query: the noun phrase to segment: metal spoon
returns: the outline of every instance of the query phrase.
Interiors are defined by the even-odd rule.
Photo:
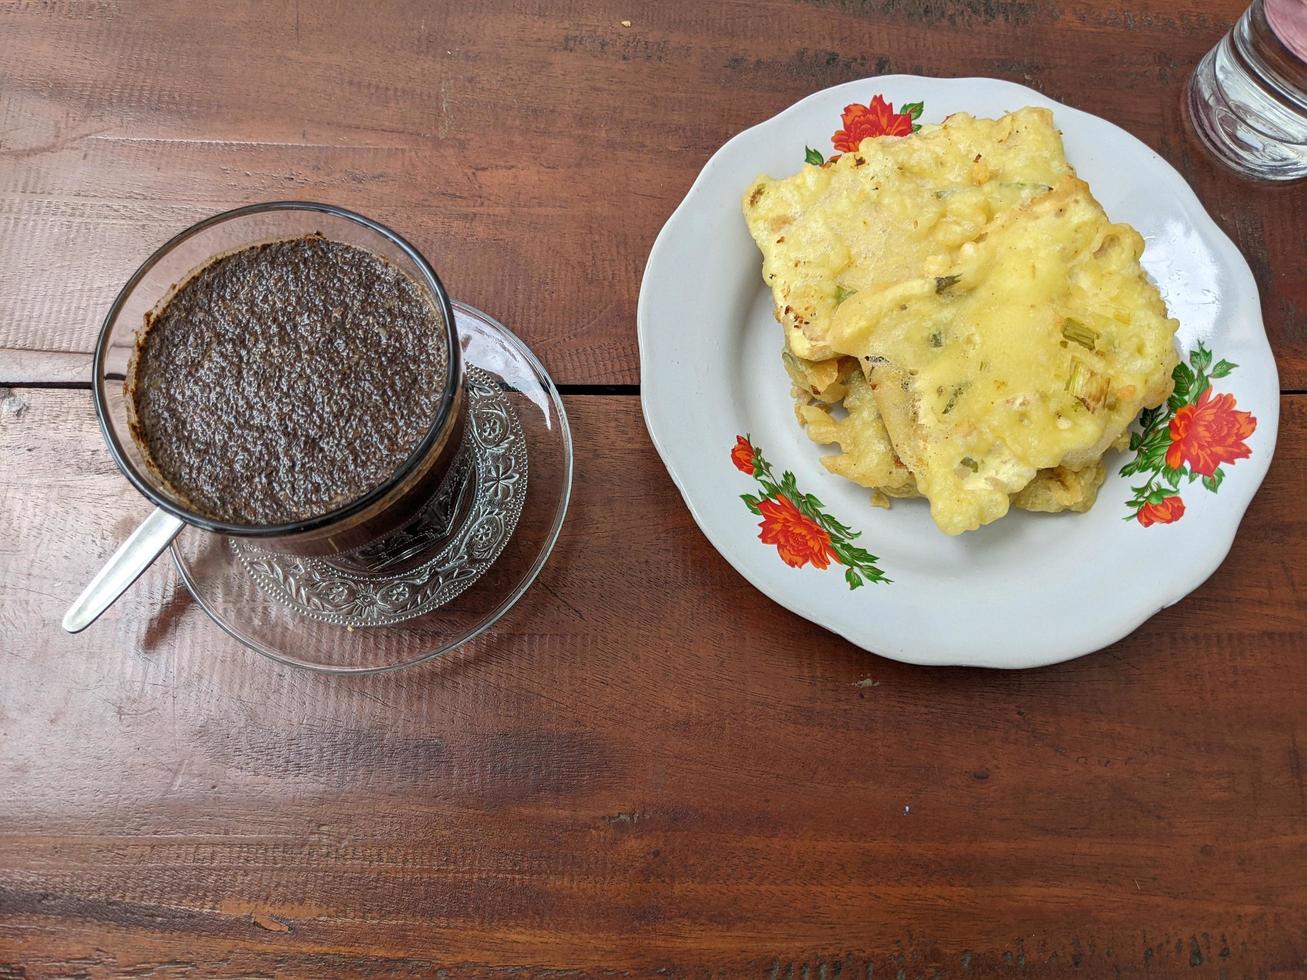
[[[170,544],[184,526],[184,521],[156,507],[152,514],[129,536],[94,577],[64,616],[62,626],[68,633],[77,633],[89,626],[114,602],[120,597]]]

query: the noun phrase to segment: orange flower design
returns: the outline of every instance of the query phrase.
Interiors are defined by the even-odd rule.
[[[743,436],[737,436],[737,442],[731,451],[731,460],[737,469],[751,477],[754,473],[754,448],[748,439]]]
[[[842,152],[856,151],[863,139],[882,135],[907,136],[913,132],[913,116],[904,112],[894,112],[892,103],[888,103],[878,93],[872,99],[869,105],[853,104],[846,106],[842,115],[843,128],[831,136],[834,148]]]
[[[1185,513],[1185,506],[1180,496],[1167,496],[1159,503],[1145,503],[1136,514],[1136,518],[1142,526],[1147,527],[1157,524],[1169,524],[1179,519]]]
[[[1210,384],[1195,403],[1181,407],[1170,422],[1171,444],[1166,453],[1166,465],[1176,470],[1187,463],[1191,471],[1210,478],[1221,465],[1249,457],[1252,453],[1245,441],[1255,430],[1257,423],[1251,413],[1235,410],[1235,398],[1226,392],[1213,397]]]
[[[1136,455],[1120,469],[1121,476],[1148,474],[1143,484],[1132,486],[1133,495],[1126,503],[1131,512],[1125,519],[1135,518],[1142,527],[1175,522],[1186,512],[1179,492],[1183,482],[1192,483],[1200,477],[1203,489],[1217,494],[1226,476],[1223,466],[1251,456],[1251,450],[1245,441],[1257,428],[1257,420],[1250,412],[1237,410],[1234,396],[1226,393],[1214,395],[1211,381],[1227,377],[1239,366],[1223,358],[1214,362],[1213,353],[1200,343],[1173,369],[1174,393],[1165,405],[1145,410],[1139,416],[1140,431],[1130,434],[1129,448]]]
[[[765,544],[776,546],[779,557],[790,567],[801,568],[810,564],[822,571],[833,563],[841,568],[850,591],[866,584],[890,582],[878,565],[879,558],[855,542],[861,535],[822,510],[823,505],[814,495],[800,491],[792,471],[784,471],[779,481],[762,452],[747,436],[739,436],[730,453],[732,465],[756,481],[762,494],[740,494],[742,501],[752,514],[761,518],[759,539]]]
[[[791,500],[783,496],[776,500],[762,499],[757,506],[764,519],[760,525],[761,531],[759,538],[765,544],[775,545],[782,560],[791,567],[800,568],[809,563],[819,569],[826,569],[832,560],[839,563],[828,534],[812,520],[800,512]]]

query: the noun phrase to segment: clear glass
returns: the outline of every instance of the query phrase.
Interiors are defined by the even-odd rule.
[[[1255,0],[1232,29],[1201,61],[1190,80],[1187,102],[1191,123],[1198,137],[1217,159],[1240,174],[1258,179],[1288,181],[1307,178],[1307,0]]]
[[[423,564],[399,574],[343,574],[339,558],[291,565],[291,577],[310,565],[317,576],[311,595],[317,609],[305,610],[303,584],[308,575],[280,595],[251,573],[243,541],[187,527],[171,546],[177,566],[192,595],[225,631],[246,646],[280,663],[335,674],[368,674],[412,665],[446,654],[484,632],[512,608],[537,577],[559,536],[570,497],[573,457],[571,435],[561,398],[543,366],[523,343],[498,321],[465,304],[453,303],[470,391],[493,390],[492,399],[506,406],[512,434],[526,457],[521,478],[520,513],[496,556],[453,598],[410,618],[362,627],[345,622],[335,613],[346,605],[357,610],[360,594],[370,603],[395,602],[428,588],[434,576],[459,576],[469,571],[466,554],[429,552]],[[507,442],[505,430],[490,431],[480,424],[475,394],[470,398],[465,440]],[[474,507],[464,526],[481,527],[494,517]],[[481,489],[494,494],[497,473],[480,471]]]
[[[110,451],[125,476],[158,507],[205,531],[275,540],[284,548],[315,554],[344,550],[389,532],[410,518],[413,504],[427,499],[451,448],[461,439],[462,365],[450,299],[434,271],[417,250],[392,230],[360,215],[329,205],[306,202],[273,202],[245,207],[215,215],[181,232],[153,253],[120,291],[104,322],[95,350],[93,387],[98,417]],[[333,512],[304,521],[274,526],[251,527],[217,521],[190,511],[147,465],[130,432],[125,380],[138,333],[148,312],[156,308],[176,285],[213,258],[252,244],[316,233],[365,249],[386,259],[426,290],[444,325],[446,376],[441,401],[430,429],[410,456],[382,486]]]

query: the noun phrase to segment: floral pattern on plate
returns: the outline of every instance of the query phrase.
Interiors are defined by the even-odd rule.
[[[844,577],[851,591],[869,582],[891,582],[878,566],[878,558],[852,542],[861,535],[823,511],[824,504],[813,495],[801,493],[792,472],[784,471],[779,482],[775,479],[770,465],[748,436],[738,436],[730,455],[735,468],[755,479],[763,491],[762,495],[742,494],[741,498],[752,513],[761,518],[759,539],[765,544],[775,546],[782,561],[790,567],[801,568],[809,565],[824,570],[834,563],[845,567]]]
[[[1129,509],[1126,520],[1136,520],[1144,527],[1175,522],[1185,514],[1185,504],[1179,492],[1182,481],[1190,484],[1200,480],[1204,489],[1217,493],[1225,475],[1222,467],[1252,456],[1246,440],[1256,430],[1257,420],[1251,413],[1237,409],[1234,396],[1226,393],[1215,394],[1211,381],[1226,378],[1238,365],[1222,359],[1212,364],[1213,355],[1201,343],[1190,353],[1188,363],[1180,362],[1173,371],[1174,391],[1166,405],[1143,411],[1138,419],[1142,430],[1131,434],[1129,448],[1136,456],[1120,470],[1122,476],[1149,473],[1146,483],[1132,487],[1133,495],[1126,505]]]
[[[924,102],[903,103],[895,112],[892,102],[888,102],[879,94],[875,94],[867,105],[856,103],[845,106],[842,115],[842,127],[831,136],[832,146],[840,152],[826,160],[818,150],[805,146],[805,163],[819,165],[837,160],[842,153],[855,151],[864,139],[885,135],[894,136],[907,136],[920,129],[919,119],[924,109]]]

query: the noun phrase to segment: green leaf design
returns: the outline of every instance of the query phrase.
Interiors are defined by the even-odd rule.
[[[869,568],[863,566],[858,569],[859,573],[867,583],[871,583],[892,584],[893,580],[887,577],[879,568],[873,566]]]
[[[850,564],[861,566],[867,566],[876,564],[879,558],[859,546],[846,544],[842,546]]]
[[[823,155],[815,149],[805,146],[805,163],[820,166],[825,162]]]
[[[1222,469],[1218,467],[1211,476],[1202,476],[1202,483],[1204,488],[1213,493],[1217,492],[1224,478],[1224,474]]]
[[[1211,379],[1220,379],[1229,375],[1238,365],[1223,359],[1213,366],[1210,372]]]
[[[826,530],[831,531],[841,537],[853,539],[859,536],[860,532],[853,531],[837,519],[819,509],[821,505],[811,508],[815,519],[819,521]]]
[[[1212,352],[1206,349],[1204,345],[1200,342],[1194,350],[1190,352],[1189,361],[1192,366],[1195,373],[1199,374],[1207,372],[1212,362]]]
[[[1170,444],[1168,430],[1162,429],[1142,438],[1134,448],[1137,454],[1135,458],[1122,467],[1121,474],[1127,476],[1144,471],[1155,472],[1164,467],[1166,453]]]
[[[760,498],[750,494],[741,494],[741,498],[752,513],[761,517],[761,512],[759,508]]]
[[[1152,470],[1158,469],[1164,462],[1167,451],[1170,445],[1169,432],[1165,428],[1150,434],[1144,441],[1140,449],[1140,459],[1146,468]]]
[[[1185,363],[1179,363],[1173,372],[1174,390],[1168,402],[1169,413],[1172,414],[1191,401],[1196,393],[1193,389],[1197,380],[1193,371]]]
[[[920,118],[924,109],[924,103],[920,101],[916,102],[902,104],[898,111],[901,114],[906,114],[915,120]]]

